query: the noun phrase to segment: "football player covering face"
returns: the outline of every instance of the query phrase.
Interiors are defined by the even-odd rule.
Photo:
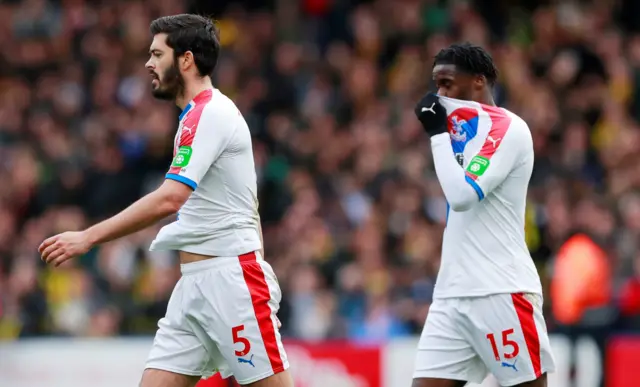
[[[492,106],[495,106],[491,91],[491,86],[490,82],[485,75],[479,74],[472,74],[445,60],[436,61],[431,74],[436,85],[438,95],[457,99],[473,101]]]
[[[435,58],[431,74],[437,88],[437,95],[429,91],[416,105],[415,113],[430,140],[435,169],[449,208],[442,245],[441,263],[429,313],[418,345],[412,387],[464,387],[468,382],[481,383],[490,372],[502,386],[547,387],[547,372],[554,372],[555,365],[542,311],[542,286],[524,239],[524,219],[527,191],[534,163],[533,141],[530,130],[522,119],[508,110],[496,107],[491,90],[497,78],[497,70],[490,55],[481,47],[465,43],[453,45],[440,51]],[[467,101],[468,110],[484,112],[483,140],[466,148],[471,161],[465,166],[464,155],[467,134],[457,116],[450,117],[455,130],[448,131],[448,114],[441,97]]]

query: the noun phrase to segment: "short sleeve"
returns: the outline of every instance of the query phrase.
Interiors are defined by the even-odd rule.
[[[166,178],[182,182],[195,190],[204,176],[229,144],[235,130],[236,122],[230,115],[212,105],[208,104],[200,109],[196,108],[187,116],[180,129],[179,140],[171,165]]]

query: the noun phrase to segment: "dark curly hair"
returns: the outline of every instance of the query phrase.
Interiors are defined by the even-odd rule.
[[[480,46],[466,42],[464,43],[454,44],[442,50],[435,56],[433,66],[440,64],[446,64],[455,65],[458,70],[475,75],[483,75],[492,86],[498,78],[498,71],[490,54]]]
[[[173,48],[174,52],[174,58],[177,58],[188,51],[192,51],[196,66],[201,76],[211,76],[216,66],[220,49],[219,35],[216,27],[212,20],[200,15],[190,14],[180,14],[161,17],[151,22],[150,27],[150,31],[152,35],[163,33],[167,34],[166,42],[169,47]]]

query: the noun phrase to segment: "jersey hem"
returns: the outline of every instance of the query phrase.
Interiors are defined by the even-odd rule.
[[[223,256],[238,256],[250,252],[262,250],[262,246],[258,244],[254,245],[248,245],[244,247],[233,250],[209,250],[205,248],[199,248],[196,246],[185,246],[178,249],[185,252],[203,255]]]
[[[177,244],[173,245],[168,244],[164,246],[151,246],[149,251],[168,251],[172,250],[177,251],[182,251],[195,254],[220,257],[231,257],[255,251],[259,251],[263,248],[259,242],[252,245],[248,245],[232,250],[224,250],[208,249],[201,246],[186,245],[182,246]]]

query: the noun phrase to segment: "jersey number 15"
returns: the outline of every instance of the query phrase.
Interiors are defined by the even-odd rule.
[[[512,328],[502,331],[502,346],[503,350],[509,348],[512,350],[509,352],[504,352],[503,355],[505,359],[512,359],[518,356],[520,350],[517,342],[508,338],[516,331]],[[500,361],[501,359],[494,333],[490,333],[485,336],[489,340],[492,347],[493,353],[496,361]]]

